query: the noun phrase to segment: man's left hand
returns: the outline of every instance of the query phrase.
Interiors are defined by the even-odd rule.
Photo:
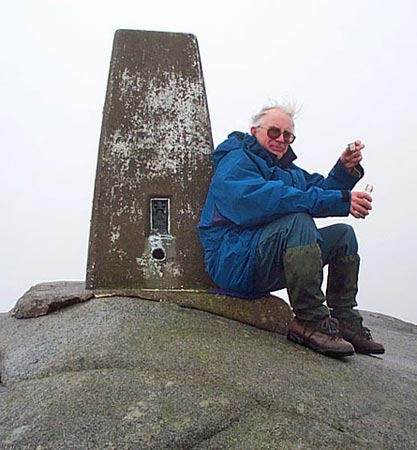
[[[363,158],[362,153],[362,149],[366,146],[359,140],[354,141],[355,149],[352,153],[348,145],[343,152],[340,158],[346,169],[350,171],[361,162]]]

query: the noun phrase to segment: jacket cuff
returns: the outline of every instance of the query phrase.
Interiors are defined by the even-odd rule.
[[[352,189],[356,184],[364,175],[364,171],[363,167],[359,164],[352,169],[352,171],[347,170],[343,163],[339,158],[336,164],[333,169],[333,176],[345,185],[347,189]]]
[[[342,198],[342,202],[349,202],[350,204],[351,198],[351,192],[347,190],[341,190]]]

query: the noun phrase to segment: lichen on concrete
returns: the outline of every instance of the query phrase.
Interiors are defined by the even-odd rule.
[[[203,253],[197,234],[197,225],[212,173],[210,154],[213,149],[207,103],[197,44],[195,37],[179,33],[136,32],[121,30],[115,37],[101,134],[87,268],[87,286],[93,290],[118,287],[131,289],[146,288],[176,289],[181,288],[209,288],[213,284],[204,268]],[[150,198],[161,197],[170,199],[170,233],[175,239],[177,252],[173,260],[149,261],[147,241],[152,231],[150,227]]]

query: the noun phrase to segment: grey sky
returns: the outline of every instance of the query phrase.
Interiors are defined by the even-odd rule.
[[[214,138],[216,145],[232,130],[247,130],[250,117],[270,98],[289,97],[303,107],[296,123],[298,163],[308,170],[327,173],[347,143],[358,137],[365,142],[364,159],[365,177],[358,187],[362,189],[367,182],[374,184],[374,211],[366,220],[341,219],[354,225],[359,239],[362,259],[359,302],[363,309],[385,313],[417,323],[417,309],[414,303],[417,262],[417,206],[413,197],[417,186],[415,145],[413,131],[417,125],[417,4],[412,0],[363,0],[221,1],[143,1],[19,0],[3,4],[0,37],[2,68],[0,73],[1,210],[0,312],[10,309],[22,293],[35,283],[43,281],[84,279],[97,152],[113,36],[117,28],[195,33],[199,43]]]

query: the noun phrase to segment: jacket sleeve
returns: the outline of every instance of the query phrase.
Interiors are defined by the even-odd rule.
[[[324,189],[337,189],[342,190],[346,189],[351,190],[364,175],[364,170],[361,165],[357,165],[353,171],[349,172],[344,166],[340,159],[339,159],[333,168],[332,168],[327,177],[324,177],[318,173],[310,174],[303,170],[307,184],[307,188],[314,186]]]
[[[314,217],[348,216],[350,208],[350,196],[345,194],[339,189],[326,189],[312,185],[305,191],[287,185],[281,180],[266,180],[253,161],[242,152],[238,156],[230,154],[224,157],[217,168],[211,187],[216,206],[221,215],[240,226],[247,227],[268,223],[285,214],[307,212]]]

